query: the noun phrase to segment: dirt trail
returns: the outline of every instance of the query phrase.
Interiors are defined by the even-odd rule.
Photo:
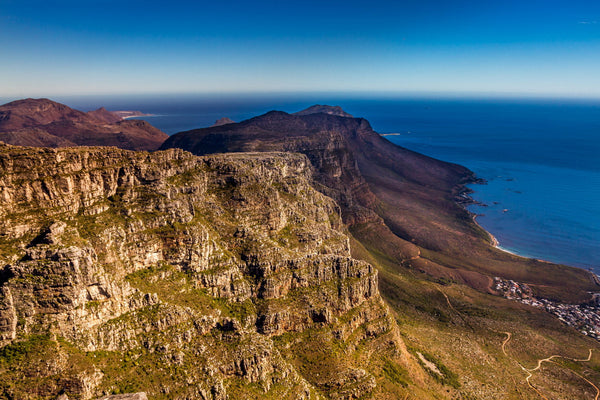
[[[455,308],[450,301],[449,297],[438,287],[435,288],[444,296],[444,297],[450,309],[456,313],[469,329],[474,330],[473,326],[470,323],[462,314],[462,313]]]
[[[505,348],[506,344],[511,340],[512,336],[513,335],[509,332],[501,332],[507,335],[507,338],[503,341],[502,346],[502,350],[504,354],[504,355],[508,357],[508,355]]]
[[[509,332],[501,332],[507,336],[502,343],[502,350],[504,355],[514,360],[523,371],[527,373],[526,382],[530,388],[534,390],[540,397],[546,400],[550,400],[540,392],[530,381],[535,371],[539,370],[544,362],[554,363],[556,365],[560,365],[552,360],[556,358],[561,358],[577,362],[589,362],[591,359],[593,349],[589,349],[589,353],[587,359],[580,359],[557,355],[552,355],[546,358],[538,360],[536,366],[530,369],[526,368],[518,361],[513,357],[509,356],[506,351],[506,346],[512,338],[512,334]],[[593,400],[598,400],[600,397],[600,389],[596,385],[580,374],[574,371],[570,370],[573,373],[589,384],[596,390],[596,394]]]

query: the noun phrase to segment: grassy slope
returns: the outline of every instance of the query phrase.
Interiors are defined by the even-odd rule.
[[[353,256],[369,261],[378,267],[381,293],[396,315],[400,332],[407,346],[432,355],[459,377],[461,398],[494,399],[543,399],[525,381],[528,374],[521,368],[520,364],[529,369],[534,368],[539,360],[556,354],[584,360],[592,348],[592,359],[588,362],[574,362],[562,359],[554,359],[558,364],[543,363],[540,371],[534,371],[530,382],[544,395],[552,399],[594,398],[596,391],[590,384],[576,374],[582,375],[600,387],[600,344],[561,323],[546,312],[512,301],[479,292],[466,285],[453,283],[447,279],[437,279],[416,270],[407,263],[401,264],[383,253],[359,231],[354,231],[356,238],[352,242]],[[512,336],[505,346],[506,355],[501,346],[507,337],[506,331]]]

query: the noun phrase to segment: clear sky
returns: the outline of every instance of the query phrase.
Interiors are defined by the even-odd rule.
[[[488,93],[600,97],[600,0],[512,0],[326,1],[184,1],[0,0],[0,97],[46,96],[72,94],[215,92],[238,92],[303,91]]]

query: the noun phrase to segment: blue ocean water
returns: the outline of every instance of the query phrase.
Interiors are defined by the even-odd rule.
[[[88,110],[104,106],[113,110],[138,110],[156,115],[143,118],[169,134],[210,125],[218,118],[228,117],[238,121],[275,109],[290,112],[297,111],[316,103],[341,105],[348,113],[368,119],[375,130],[381,133],[397,133],[386,138],[402,146],[436,158],[464,165],[489,182],[485,185],[473,185],[473,198],[488,206],[470,206],[470,210],[480,215],[477,221],[498,239],[502,248],[525,256],[592,269],[600,274],[600,101],[551,100],[547,99],[504,99],[364,98],[354,99],[343,95],[274,96],[242,95],[201,96],[183,95],[131,97],[95,97],[58,99],[73,107]]]

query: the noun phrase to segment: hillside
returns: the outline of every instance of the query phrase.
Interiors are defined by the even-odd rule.
[[[0,141],[13,145],[58,147],[77,146],[114,146],[125,149],[134,150],[156,150],[167,137],[165,133],[153,127],[145,121],[135,120],[123,120],[118,114],[110,112],[103,108],[85,113],[47,99],[24,99],[5,104],[0,107]]]

